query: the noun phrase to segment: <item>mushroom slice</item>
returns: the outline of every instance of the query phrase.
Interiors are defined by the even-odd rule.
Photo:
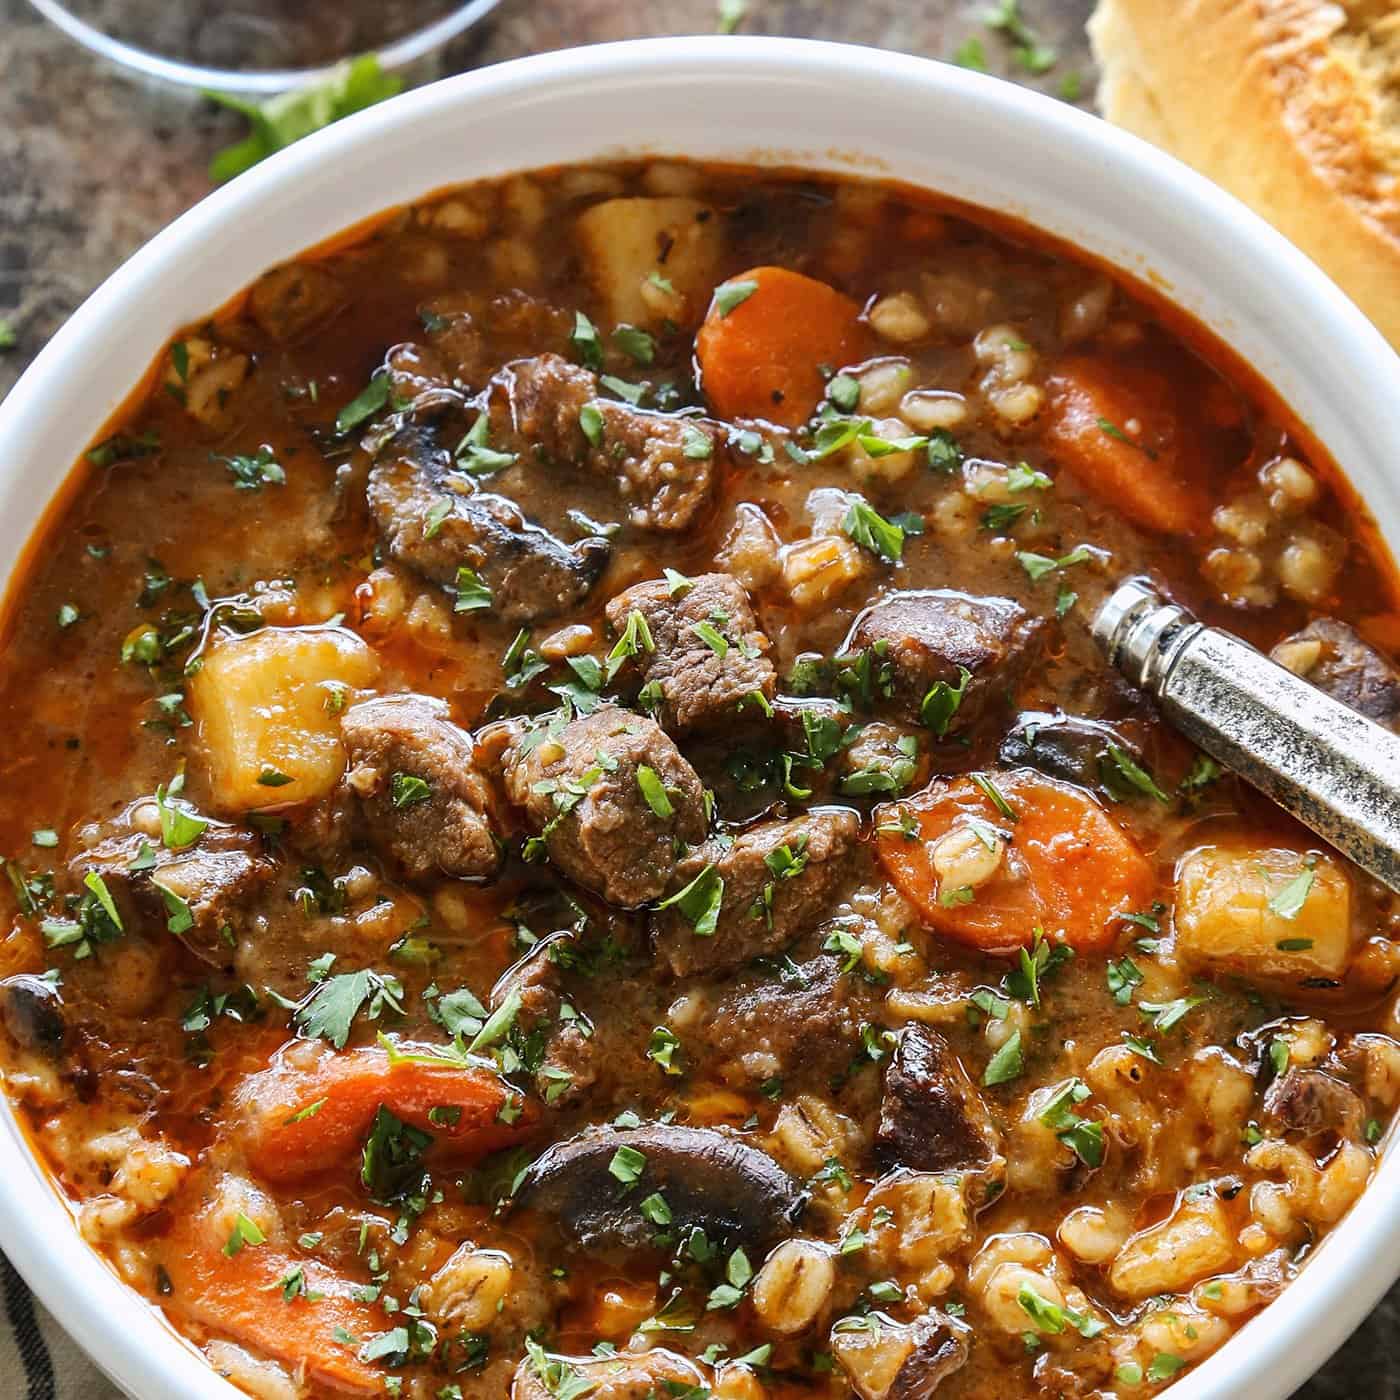
[[[655,1226],[640,1206],[656,1193],[666,1202],[673,1230],[703,1229],[710,1239],[760,1252],[790,1233],[805,1207],[808,1194],[765,1152],[719,1130],[650,1123],[635,1129],[590,1128],[574,1138],[551,1146],[527,1169],[515,1195],[515,1203],[554,1217],[563,1233],[586,1251],[647,1247],[655,1235]]]
[[[60,991],[52,982],[33,974],[21,973],[0,980],[0,1022],[18,1046],[56,1060],[64,1048],[67,1032]]]

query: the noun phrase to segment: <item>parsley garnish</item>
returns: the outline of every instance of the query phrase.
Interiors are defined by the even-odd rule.
[[[674,807],[656,771],[647,765],[639,765],[636,772],[636,781],[641,792],[648,805],[656,816],[663,820],[669,820],[674,814]]]
[[[339,1050],[345,1047],[354,1017],[364,1008],[369,1020],[377,1019],[385,1009],[402,1015],[402,987],[397,978],[368,969],[324,978],[293,1015],[299,1030],[308,1036],[325,1038]]]
[[[759,288],[756,280],[740,280],[722,284],[714,290],[714,302],[721,317],[727,317],[733,310],[751,297]]]
[[[840,527],[854,543],[869,550],[888,562],[895,563],[901,561],[905,537],[908,532],[903,526],[883,517],[860,495],[852,494],[848,496],[849,505]]]
[[[252,129],[247,138],[218,152],[209,166],[209,178],[221,184],[314,131],[393,96],[403,89],[402,78],[382,72],[377,56],[369,52],[337,65],[322,84],[300,87],[260,102],[238,95],[206,91],[203,96],[246,117]]]
[[[422,778],[412,774],[401,772],[396,772],[392,775],[390,787],[392,804],[396,808],[406,808],[429,800],[432,795],[432,789],[429,783]]]
[[[258,1225],[240,1211],[236,1216],[234,1226],[221,1251],[228,1257],[234,1257],[246,1246],[256,1246],[264,1243],[266,1237]]]
[[[488,609],[492,606],[493,599],[489,588],[474,570],[466,566],[460,566],[457,571],[455,588],[456,596],[454,611],[458,613]]]
[[[274,458],[271,448],[264,444],[254,456],[241,455],[227,456],[214,455],[216,460],[223,462],[234,478],[235,489],[256,490],[268,484],[283,485],[286,479],[285,470]]]
[[[355,428],[375,416],[388,404],[390,395],[390,383],[388,375],[381,371],[372,376],[366,387],[341,409],[335,421],[336,436],[346,436]]]
[[[1291,921],[1297,917],[1308,897],[1314,884],[1317,858],[1314,854],[1304,858],[1304,869],[1269,899],[1267,907],[1270,912],[1281,918]]]
[[[1020,1031],[1016,1029],[995,1053],[989,1061],[983,1075],[982,1082],[984,1086],[993,1087],[1017,1078],[1023,1071],[1023,1062]]]
[[[708,937],[714,934],[723,899],[725,883],[712,862],[706,865],[686,886],[657,905],[658,910],[674,907],[692,926],[696,935]]]
[[[921,722],[940,738],[945,736],[951,722],[961,705],[972,677],[969,668],[959,665],[959,681],[956,686],[943,681],[935,682],[923,698],[920,709]]]

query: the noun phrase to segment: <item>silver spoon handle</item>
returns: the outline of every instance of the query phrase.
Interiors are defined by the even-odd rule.
[[[1200,748],[1249,781],[1354,862],[1394,890],[1400,891],[1400,737],[1342,704],[1275,663],[1235,636],[1203,625],[1182,608],[1167,602],[1144,580],[1130,580],[1109,597],[1094,620],[1091,632],[1113,666],[1158,699],[1166,719]]]

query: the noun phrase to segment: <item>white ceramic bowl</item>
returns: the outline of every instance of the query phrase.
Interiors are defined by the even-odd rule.
[[[68,469],[177,328],[225,302],[264,270],[369,215],[453,183],[570,161],[652,153],[749,160],[895,177],[1023,218],[1155,283],[1249,360],[1325,443],[1400,546],[1400,362],[1369,323],[1310,262],[1229,196],[1146,145],[1062,103],[955,67],[880,51],[789,40],[702,37],[611,45],[529,58],[436,84],[354,117],[287,150],[208,198],[135,255],[80,308],[0,406],[0,554],[7,572]],[[64,1207],[6,1111],[0,1119],[0,1244],[37,1294],[116,1382],[141,1400],[237,1395],[81,1242]],[[1177,1400],[1282,1400],[1334,1350],[1400,1272],[1400,1154],[1387,1155],[1372,1186],[1283,1296],[1226,1347],[1172,1388]]]

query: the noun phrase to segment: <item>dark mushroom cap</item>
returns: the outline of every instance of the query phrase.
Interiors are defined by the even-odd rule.
[[[660,1192],[671,1212],[670,1230],[679,1233],[699,1226],[711,1240],[760,1252],[790,1232],[807,1204],[808,1194],[765,1152],[719,1130],[652,1123],[635,1129],[591,1128],[546,1150],[526,1171],[514,1197],[517,1204],[555,1218],[562,1232],[586,1251],[644,1247],[652,1244],[658,1228],[639,1211],[641,1201]],[[620,1148],[630,1148],[645,1159],[636,1182],[620,1181],[610,1168]]]
[[[55,1058],[63,1048],[66,1032],[61,996],[53,984],[41,977],[29,974],[19,974],[0,980],[0,1016],[9,1034],[20,1047]]]

